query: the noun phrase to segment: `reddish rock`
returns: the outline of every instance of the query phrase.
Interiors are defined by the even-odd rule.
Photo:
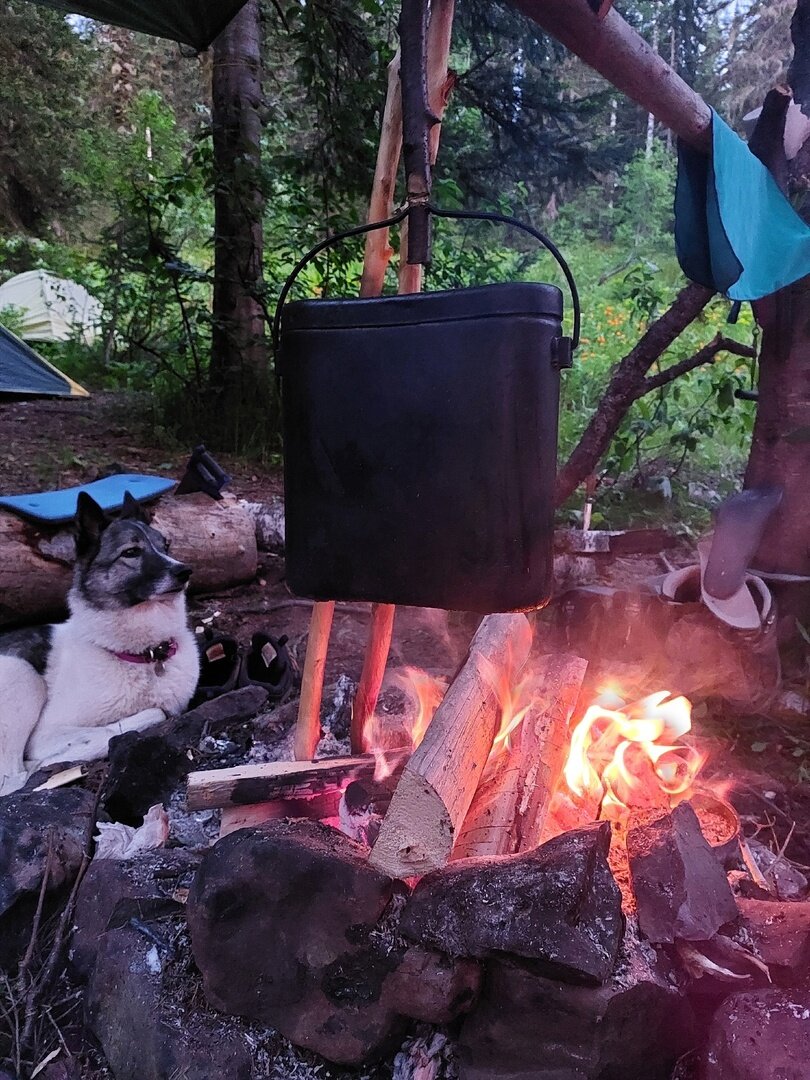
[[[631,826],[627,834],[628,861],[641,932],[650,941],[656,943],[673,943],[677,938],[688,940],[708,940],[724,925],[737,917],[737,908],[725,872],[702,833],[697,816],[688,802],[682,802],[671,811],[642,824]]]
[[[471,1005],[480,978],[475,964],[452,961],[433,952],[411,948],[398,934],[398,913],[401,908],[402,886],[369,866],[365,849],[335,830],[313,822],[278,822],[233,833],[216,844],[203,860],[192,887],[186,908],[195,959],[203,977],[206,995],[214,1008],[253,1019],[273,1028],[295,1043],[340,1064],[359,1064],[391,1049],[402,1036],[406,1017],[437,1023],[450,1021]]]
[[[409,900],[401,924],[402,933],[414,940],[455,956],[483,957],[508,953],[538,962],[550,974],[575,981],[600,982],[608,977],[616,960],[623,930],[620,893],[606,861],[610,843],[610,824],[605,823],[565,833],[529,853],[499,857],[463,859],[423,877]]]
[[[635,922],[630,919],[615,972],[601,987],[574,986],[535,974],[504,960],[486,961],[481,999],[463,1025],[459,1038],[460,1080],[661,1080],[669,1076],[674,1061],[693,1046],[692,1014],[677,988],[672,970],[650,946],[640,940]]]
[[[790,903],[738,898],[737,903],[740,914],[740,920],[734,936],[738,943],[749,949],[770,967],[777,967],[795,971],[807,971],[810,967],[810,903],[802,902]]]
[[[470,1010],[478,994],[481,978],[480,966],[475,960],[455,958],[415,946],[408,949],[396,970],[389,975],[384,986],[385,1000],[393,1011],[412,1019],[434,1024],[446,1024]]]
[[[702,1080],[807,1080],[810,1075],[810,1053],[808,1037],[810,1033],[810,991],[761,990],[756,992],[736,994],[726,999],[721,1005],[713,1020],[703,1057]]]

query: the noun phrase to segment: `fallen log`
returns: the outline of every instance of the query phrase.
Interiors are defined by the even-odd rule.
[[[501,714],[492,675],[512,681],[524,666],[530,650],[532,633],[524,614],[495,614],[485,617],[473,638],[467,658],[436,712],[419,747],[414,752],[403,771],[369,860],[373,866],[394,877],[408,877],[445,866],[471,803],[488,758]]]
[[[564,654],[541,657],[529,688],[532,703],[518,728],[511,750],[503,750],[477,790],[452,855],[452,859],[508,854],[532,850],[539,845],[547,814],[564,766],[568,745],[569,722],[575,708],[588,663],[580,657]]]
[[[161,498],[154,508],[153,525],[171,541],[172,555],[194,567],[189,590],[198,593],[215,592],[252,580],[257,572],[257,545],[253,521],[231,496],[217,502],[201,493]],[[72,578],[72,566],[75,551],[71,529],[66,525],[51,528],[28,521],[9,513],[0,512],[0,626],[41,621],[62,614]]]
[[[378,766],[378,759],[372,754],[348,758],[333,758],[313,762],[289,761],[238,766],[232,768],[194,772],[188,776],[187,803],[189,810],[195,810],[241,806],[287,800],[311,799],[329,792],[336,792],[338,798],[350,781],[372,781]],[[410,747],[386,752],[382,757],[387,769],[394,774],[402,770],[411,751]]]

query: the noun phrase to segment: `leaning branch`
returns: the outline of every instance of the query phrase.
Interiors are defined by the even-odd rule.
[[[608,448],[629,408],[637,398],[639,387],[651,366],[704,309],[713,295],[711,289],[692,283],[682,289],[669,309],[651,325],[633,349],[616,366],[600,403],[579,442],[558,474],[556,494],[557,505],[562,504],[595,469]]]
[[[740,343],[733,339],[725,338],[719,332],[712,340],[691,356],[667,368],[658,374],[644,379],[636,396],[638,398],[669,384],[679,377],[700,366],[713,361],[720,352],[725,352],[745,358],[756,358],[756,351],[751,347]]]

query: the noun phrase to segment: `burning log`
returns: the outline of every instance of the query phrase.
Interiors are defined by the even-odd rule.
[[[379,760],[371,754],[356,757],[327,759],[315,762],[275,762],[191,773],[188,778],[187,801],[189,810],[197,810],[268,803],[289,800],[306,800],[334,794],[337,803],[345,787],[352,781],[372,781]],[[396,751],[390,751],[382,756],[389,773],[396,775],[401,771],[410,752],[410,748]]]
[[[504,674],[510,682],[523,668],[530,650],[532,633],[524,614],[495,614],[485,617],[472,641],[467,659],[436,712],[423,740],[405,767],[370,857],[371,865],[393,876],[406,877],[427,872],[445,865],[474,796],[495,738],[500,711],[491,673]]]
[[[502,752],[478,788],[453,851],[453,859],[514,853],[531,850],[539,844],[546,817],[565,762],[568,745],[568,729],[587,667],[587,661],[575,656],[563,654],[543,657],[529,687],[531,703],[517,731],[517,737],[511,751]]]

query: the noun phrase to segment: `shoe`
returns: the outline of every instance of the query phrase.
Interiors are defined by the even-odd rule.
[[[240,667],[239,646],[235,639],[227,635],[215,633],[211,628],[206,628],[199,643],[201,658],[200,678],[189,708],[193,708],[200,704],[237,688]]]
[[[270,698],[277,701],[284,697],[293,685],[293,667],[287,648],[288,636],[284,635],[278,638],[263,632],[258,632],[253,635],[250,648],[242,657],[238,677],[238,687],[254,685],[266,690]]]

